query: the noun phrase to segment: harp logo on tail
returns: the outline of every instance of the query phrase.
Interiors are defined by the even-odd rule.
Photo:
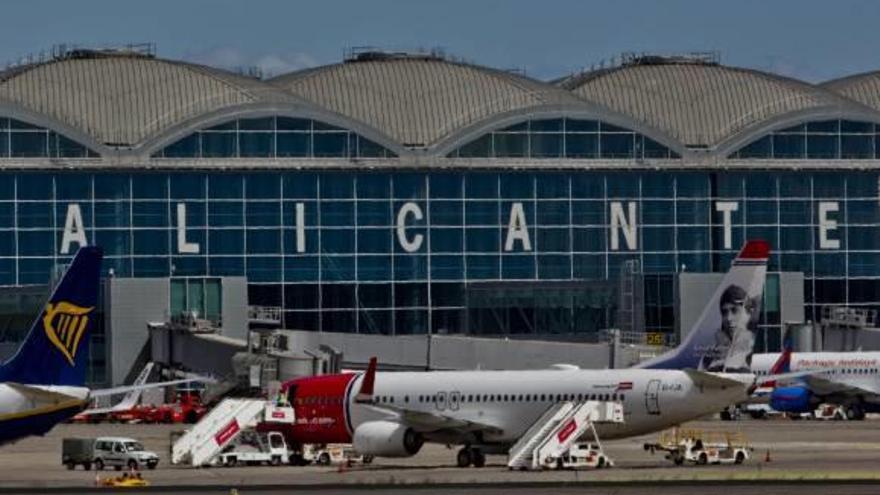
[[[66,358],[71,366],[75,366],[75,358],[80,341],[88,325],[89,314],[93,311],[94,307],[81,307],[66,301],[61,301],[55,304],[47,303],[43,320],[43,327],[48,338]]]

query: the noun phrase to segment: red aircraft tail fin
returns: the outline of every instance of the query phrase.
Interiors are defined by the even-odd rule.
[[[370,358],[369,364],[362,381],[360,389],[354,400],[359,403],[366,402],[372,402],[375,379],[377,364],[377,359],[375,356]]]

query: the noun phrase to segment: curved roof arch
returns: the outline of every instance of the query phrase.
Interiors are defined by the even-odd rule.
[[[435,57],[365,54],[353,60],[276,77],[268,82],[291,93],[337,113],[362,122],[382,132],[408,148],[432,148],[463,129],[496,116],[528,108],[557,104],[577,105],[579,101],[573,95],[552,85],[508,72],[463,63],[446,61]]]
[[[80,129],[67,125],[66,123],[57,121],[41,113],[37,113],[14,102],[5,101],[0,97],[0,117],[6,117],[18,120],[54,131],[90,149],[101,156],[113,155],[114,151],[103,143],[97,141],[90,135],[81,131]]]
[[[723,66],[714,63],[696,62],[665,62],[641,63],[637,62],[615,68],[584,73],[561,80],[558,84],[581,97],[607,106],[632,118],[658,128],[692,148],[713,149],[746,130],[764,125],[786,115],[793,115],[801,112],[834,113],[860,113],[864,110],[861,105],[817,86],[776,75],[753,70]]]
[[[842,96],[858,102],[866,106],[875,110],[880,111],[880,71],[871,71],[828,81],[820,84],[821,87]]]

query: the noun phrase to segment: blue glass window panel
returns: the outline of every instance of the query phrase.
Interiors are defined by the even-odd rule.
[[[840,129],[842,133],[865,134],[865,133],[870,134],[874,132],[874,124],[869,122],[860,122],[856,121],[842,120],[840,123]]]
[[[56,198],[59,200],[88,200],[92,198],[91,176],[87,174],[58,174],[56,178],[55,186],[56,190]]]
[[[285,252],[291,254],[299,254],[316,253],[318,252],[319,230],[317,229],[308,228],[304,230],[305,241],[304,244],[305,251],[302,253],[298,253],[297,238],[296,229],[283,229],[283,239]]]
[[[564,141],[562,133],[531,133],[529,136],[530,156],[533,158],[558,158],[563,156]]]
[[[51,203],[18,203],[18,224],[19,228],[35,228],[44,227],[48,228],[53,227],[53,215]]]
[[[675,234],[674,229],[659,227],[643,227],[641,232],[643,249],[645,251],[653,251],[670,252],[674,251],[675,245]],[[625,241],[621,244],[625,245]]]
[[[570,119],[566,118],[565,121],[565,128],[566,132],[599,132],[599,125],[598,121],[592,120]]]
[[[2,130],[2,124],[0,124],[0,157],[5,158],[9,156],[9,132]],[[13,281],[14,284],[14,278]]]
[[[201,146],[199,133],[194,133],[167,146],[156,155],[168,158],[194,158],[200,156],[200,150]]]
[[[358,135],[354,135],[357,139],[357,157],[368,158],[394,157],[397,155],[383,146],[375,142]]]
[[[606,274],[606,264],[604,255],[574,254],[572,258],[573,266],[574,278],[588,280],[604,279]]]
[[[684,253],[680,252],[678,256],[679,270],[684,271],[700,273],[711,272],[710,268],[709,257],[708,253]]]
[[[23,259],[19,260],[19,284],[24,285],[32,284],[43,285],[47,284],[50,280],[50,276],[54,261],[50,258],[38,258],[36,259]]]
[[[778,174],[779,188],[779,194],[781,197],[802,198],[809,198],[812,193],[812,182],[810,174],[798,173],[784,173]]]
[[[612,124],[605,122],[599,122],[601,132],[606,133],[633,133],[629,129]]]
[[[605,250],[607,244],[606,240],[607,232],[607,228],[595,227],[591,228],[580,227],[573,229],[572,247],[574,252],[601,252]]]
[[[758,173],[753,173],[746,176],[746,196],[749,198],[773,198],[777,196],[777,183],[776,176],[772,174]]]
[[[845,197],[845,175],[838,173],[823,173],[814,175],[813,188],[814,197],[819,198],[828,198],[835,199]]]
[[[271,131],[275,129],[275,121],[274,117],[261,117],[259,118],[239,119],[238,124],[238,129],[242,131]]]
[[[839,152],[839,144],[837,135],[813,134],[808,134],[807,139],[807,158],[814,159],[837,159]]]
[[[880,244],[880,230],[876,227],[855,227],[851,225],[846,229],[848,237],[848,247],[852,250],[876,250]]]
[[[48,133],[43,131],[35,132],[16,132],[14,131],[10,133],[10,155],[13,157],[46,157],[48,152]]]
[[[245,186],[247,199],[253,200],[256,199],[277,199],[281,197],[281,182],[277,174],[251,174],[244,177]]]
[[[353,256],[321,256],[321,275],[323,280],[328,281],[350,281],[355,279],[355,260]]]
[[[132,218],[133,226],[138,227],[168,227],[168,203],[156,201],[140,201],[133,203],[132,210]],[[176,224],[176,207],[175,209],[175,226]]]
[[[268,257],[250,257],[247,259],[246,274],[249,282],[281,282],[282,275],[281,262],[281,257],[270,256]]]
[[[382,256],[359,256],[357,262],[358,281],[383,281],[391,279],[392,263],[392,257],[388,255]]]
[[[431,300],[433,307],[462,307],[465,303],[465,286],[461,283],[433,283],[430,286]]]
[[[773,138],[769,135],[758,139],[744,146],[730,156],[733,158],[742,158],[747,159],[751,158],[764,159],[772,158],[773,154]]]
[[[562,173],[543,173],[536,175],[535,186],[536,190],[535,192],[538,199],[569,199],[569,175]]]
[[[244,204],[240,201],[210,201],[208,204],[208,221],[209,225],[218,227],[239,226],[243,226],[244,210]]]
[[[880,177],[875,173],[852,173],[848,174],[846,179],[847,195],[849,199],[859,198],[872,199],[876,201],[880,194],[880,188],[877,187],[880,182]]]
[[[425,334],[428,330],[428,315],[427,311],[421,310],[407,310],[405,311],[397,311],[394,313],[395,317],[395,333],[400,335]]]
[[[638,178],[631,174],[609,174],[607,177],[607,192],[609,198],[638,198],[640,195],[640,187]]]
[[[283,175],[283,194],[286,199],[316,199],[318,196],[318,175],[310,173],[293,173]]]
[[[570,279],[571,273],[571,261],[569,256],[565,255],[538,255],[537,260],[538,278],[543,280],[556,279]]]
[[[874,138],[870,135],[851,135],[843,134],[840,138],[840,158],[845,159],[869,159],[874,158]]]
[[[173,174],[169,176],[170,190],[170,195],[171,199],[205,199],[205,176],[200,174]]]
[[[642,181],[642,188],[641,195],[645,198],[664,198],[673,199],[675,190],[675,176],[672,174],[644,174],[641,179]]]
[[[313,121],[312,125],[314,131],[344,131],[344,129],[338,126],[324,122],[318,121]]]
[[[359,253],[389,253],[391,248],[392,234],[392,230],[385,228],[379,229],[359,229],[357,232],[357,249]]]
[[[450,154],[450,156],[458,156],[468,158],[483,158],[492,156],[492,134],[487,134],[464,145],[456,151]]]
[[[846,215],[847,223],[851,225],[856,224],[876,224],[880,223],[880,202],[876,199],[872,200],[851,200],[846,202]]]
[[[11,174],[0,174],[0,200],[11,200],[15,198],[15,190],[16,184],[15,175]]]
[[[487,280],[499,279],[500,260],[498,255],[470,255],[466,257],[466,275],[468,279]]]
[[[720,173],[715,176],[716,193],[716,197],[721,198],[741,198],[744,194],[744,176],[740,174],[736,174]]]
[[[0,229],[10,229],[14,227],[15,223],[15,207],[13,202],[0,202]]]
[[[675,177],[676,183],[676,195],[680,198],[706,198],[710,197],[708,176],[704,174],[680,173]]]
[[[320,193],[322,199],[350,199],[354,197],[353,193],[354,189],[353,184],[353,177],[349,174],[339,174],[330,173],[321,175],[320,180]]]
[[[844,276],[846,273],[846,263],[845,254],[838,252],[823,252],[817,251],[814,255],[814,275],[819,276]]]
[[[349,132],[317,132],[313,134],[314,157],[345,157],[349,156]]]
[[[430,239],[430,253],[459,253],[463,252],[463,230],[460,228],[432,228]]]
[[[599,151],[599,134],[578,134],[568,133],[565,137],[565,157],[575,159],[593,159],[598,157]]]
[[[538,228],[536,233],[537,237],[535,246],[535,250],[543,253],[552,252],[568,252],[570,248],[569,228]],[[515,246],[520,246],[520,243],[516,243]]]
[[[604,201],[572,201],[572,223],[575,225],[606,225],[605,205]]]
[[[500,230],[497,228],[466,228],[466,248],[468,252],[484,253],[493,252],[499,252],[500,248]]]
[[[426,252],[428,243],[427,234],[427,229],[422,226],[417,226],[407,225],[404,230],[404,235],[408,242],[412,243],[416,243],[418,237],[421,237],[421,243],[416,252]],[[398,253],[407,253],[408,251],[404,250],[395,232],[394,250]]]
[[[534,186],[534,177],[530,174],[511,173],[500,176],[501,197],[513,199],[532,199],[534,196],[533,184]]]
[[[355,240],[353,230],[349,229],[321,229],[321,253],[355,253],[354,244]]]
[[[813,213],[813,209],[810,201],[802,200],[785,200],[779,202],[780,224],[787,225],[808,225],[812,223]]]
[[[96,200],[106,199],[107,200],[128,200],[131,195],[130,185],[131,187],[130,177],[127,175],[103,174],[96,174],[94,177],[94,195]]]
[[[630,133],[614,134],[603,134],[600,135],[600,152],[602,158],[616,159],[625,158],[632,158],[634,155],[634,134]]]
[[[677,230],[678,245],[680,249],[685,249],[695,251],[701,251],[705,252],[711,249],[709,238],[709,227],[679,227]]]
[[[237,143],[237,133],[233,132],[201,132],[201,155],[205,158],[211,158],[234,157],[238,156]]]
[[[880,253],[849,253],[849,275],[856,277],[875,277],[880,275],[880,270],[877,269],[880,267]],[[876,286],[879,282],[875,280],[871,282]]]
[[[301,281],[305,282],[318,280],[318,256],[289,256],[284,259],[285,280],[295,282]]]
[[[207,262],[205,256],[188,256],[171,256],[172,272],[172,276],[204,276],[207,272]]]
[[[132,177],[132,195],[134,199],[168,199],[168,177],[163,174],[134,174]]]
[[[310,133],[296,132],[278,132],[276,136],[276,153],[278,157],[308,157],[312,155],[312,141]]]
[[[18,233],[18,251],[20,256],[50,256],[54,254],[55,248],[55,239],[52,231],[45,230],[31,231],[20,230]]]
[[[465,224],[469,226],[485,225],[488,226],[495,226],[499,225],[499,206],[497,202],[491,201],[469,201],[465,203]]]
[[[806,150],[806,139],[804,135],[796,134],[773,134],[773,141],[774,158],[781,159],[789,159],[804,158]]]
[[[19,200],[47,200],[52,198],[53,190],[53,176],[48,174],[20,174],[18,178],[17,192]]]
[[[169,276],[169,260],[167,256],[149,256],[145,257],[136,257],[132,259],[133,271],[134,277],[164,277]]]
[[[320,204],[320,221],[322,226],[354,226],[354,202],[332,201],[325,201]]]
[[[125,277],[132,277],[131,268],[131,258],[127,256],[123,257],[116,257],[106,256],[106,250],[105,252],[105,256],[102,261],[102,275],[107,276],[111,269],[114,276]]]
[[[395,280],[423,280],[427,279],[427,256],[414,254],[409,254],[405,255],[397,255],[393,256],[394,260],[394,276]]]
[[[10,232],[0,232],[0,256],[14,256],[16,248],[15,243],[15,236]]]
[[[397,174],[392,178],[394,199],[422,199],[426,197],[425,191],[426,187],[426,179],[424,175],[420,174]]]
[[[276,119],[276,129],[279,131],[311,131],[312,127],[312,120],[307,119],[277,116]]]
[[[643,271],[647,273],[676,273],[675,256],[671,254],[653,253],[645,253],[642,258],[643,266]]]
[[[777,212],[776,201],[772,200],[750,200],[746,202],[746,223],[750,225],[768,225],[777,223]]]
[[[248,229],[246,233],[246,241],[247,253],[252,254],[281,254],[280,237],[280,230],[276,229]]]
[[[456,256],[432,255],[430,260],[431,266],[431,280],[462,280],[464,277],[464,256]],[[438,303],[435,301],[435,305]]]
[[[529,142],[527,133],[493,133],[494,157],[524,157],[528,156],[528,148]]]
[[[468,199],[491,199],[498,198],[499,189],[498,174],[475,173],[465,174],[465,197]]]
[[[671,158],[676,158],[679,156],[673,153],[668,147],[654,140],[644,136],[639,136],[639,139],[641,139],[642,151],[644,158],[651,158],[664,159]]]
[[[837,134],[839,131],[839,120],[828,120],[826,121],[820,121],[808,122],[806,125],[806,130],[808,134],[813,133],[830,133]]]
[[[463,175],[451,173],[438,173],[429,176],[430,182],[430,198],[442,198],[455,199],[463,197],[464,179]]]
[[[430,223],[433,225],[447,225],[454,226],[463,224],[464,206],[462,201],[438,200],[430,202],[429,206],[430,210]]]
[[[786,227],[780,227],[780,244],[778,248],[781,251],[810,251],[812,248],[812,227],[805,226],[801,227]]]
[[[541,201],[537,202],[537,223],[542,226],[561,225],[569,225],[569,202],[565,200],[556,201],[552,200],[550,201]]]
[[[127,202],[120,201],[116,202],[95,202],[94,207],[95,227],[99,228],[106,227],[121,227],[128,228],[130,219],[130,207],[131,203]]]
[[[767,241],[771,247],[779,245],[777,226],[773,225],[769,226],[746,226],[746,239],[761,239]]]
[[[739,250],[744,243],[745,242],[743,228],[736,222],[734,222],[730,231],[730,237],[731,241],[730,248],[732,250]],[[713,245],[714,250],[720,250],[725,249],[724,240],[724,228],[720,226],[712,227]],[[730,260],[727,260],[720,265],[725,271],[730,265]]]
[[[146,229],[142,230],[134,230],[132,233],[133,243],[132,252],[136,255],[167,255],[169,248],[169,231],[165,229]]]
[[[357,319],[357,313],[354,311],[328,311],[322,313],[321,326],[321,331],[326,332],[342,332],[351,333],[356,331]]]
[[[238,128],[238,120],[231,120],[225,122],[214,125],[205,129],[207,131],[236,131]]]
[[[360,174],[356,177],[357,197],[364,199],[388,199],[390,196],[390,190],[391,178],[389,174],[371,173],[366,174]]]
[[[213,256],[209,258],[208,266],[210,275],[221,276],[244,276],[244,257],[240,256]]]
[[[358,311],[358,332],[362,334],[374,334],[391,335],[393,326],[393,312],[389,311]]]
[[[798,124],[787,128],[775,131],[778,133],[787,133],[802,134],[806,132],[806,124],[802,123],[803,124]]]
[[[251,201],[245,203],[246,219],[247,227],[267,226],[272,227],[281,225],[281,203],[274,201]]]
[[[702,200],[678,200],[675,205],[676,209],[677,223],[687,225],[703,225],[708,223],[709,219],[709,214],[711,202]]]
[[[535,256],[531,255],[504,255],[501,257],[502,263],[502,279],[535,279]]]
[[[636,207],[641,210],[641,224],[646,225],[673,225],[675,222],[675,204],[673,201],[657,200],[644,200]],[[628,207],[624,206],[624,211],[628,214]]]
[[[208,247],[210,254],[241,255],[244,251],[244,231],[241,229],[210,229],[208,232]]]
[[[388,226],[392,225],[392,218],[391,205],[389,201],[359,201],[357,204],[357,226]]]

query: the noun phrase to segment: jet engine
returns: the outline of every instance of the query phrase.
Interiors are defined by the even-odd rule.
[[[406,457],[414,455],[419,452],[424,442],[423,436],[410,428],[397,422],[380,420],[367,422],[360,425],[355,429],[353,437],[353,447],[359,454],[383,457]]]
[[[769,404],[775,410],[781,412],[798,413],[811,412],[814,408],[812,393],[806,387],[784,387],[775,389],[771,394]]]

